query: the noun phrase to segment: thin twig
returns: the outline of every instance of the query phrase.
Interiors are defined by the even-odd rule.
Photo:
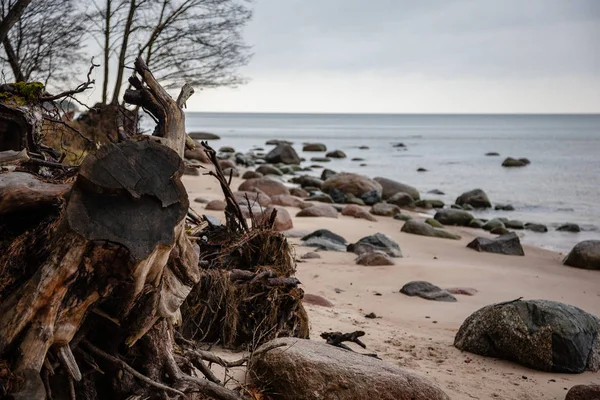
[[[56,100],[65,97],[69,97],[82,92],[88,89],[91,85],[95,84],[95,80],[91,80],[91,74],[94,68],[99,66],[98,64],[94,64],[92,56],[91,66],[88,72],[87,77],[87,81],[80,84],[75,89],[66,91],[55,95],[45,96],[41,96],[40,99],[41,102],[48,102]]]
[[[183,392],[160,383],[155,381],[140,373],[130,366],[127,363],[120,359],[107,353],[96,347],[86,340],[82,340],[82,344],[86,347],[93,353],[101,357],[118,365],[137,378],[152,387],[170,392],[170,393],[175,394],[182,396],[186,396]]]

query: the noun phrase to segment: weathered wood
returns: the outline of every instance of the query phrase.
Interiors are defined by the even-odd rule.
[[[34,209],[53,204],[61,200],[70,189],[72,185],[66,184],[55,184],[44,182],[25,172],[11,172],[0,174],[0,216],[15,212],[19,212]]]
[[[8,150],[4,151],[0,151],[0,166],[7,165],[13,165],[30,160],[26,150],[24,149],[20,151]]]

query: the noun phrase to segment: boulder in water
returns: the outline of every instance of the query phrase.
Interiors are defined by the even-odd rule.
[[[377,177],[373,179],[380,184],[382,188],[382,197],[385,201],[397,193],[401,192],[409,194],[414,200],[420,200],[420,195],[419,191],[415,188],[411,186],[389,179],[381,177]]]
[[[327,148],[325,144],[319,143],[308,143],[303,146],[303,147],[302,151],[307,152],[323,152],[327,151]]]
[[[344,158],[348,157],[346,155],[343,151],[339,150],[333,150],[335,151],[328,152],[326,155],[326,157],[333,158]]]
[[[529,160],[525,159],[517,159],[510,157],[508,157],[503,161],[502,166],[505,167],[523,167],[529,164]]]
[[[434,219],[438,221],[444,225],[448,225],[469,226],[469,223],[474,219],[473,215],[466,211],[454,209],[441,209],[435,214]]]
[[[474,189],[464,193],[456,199],[455,203],[462,206],[468,204],[475,208],[490,208],[491,204],[488,197],[484,191],[480,189]]]
[[[561,231],[568,232],[577,233],[581,231],[581,229],[579,226],[579,225],[572,223],[567,223],[562,225],[557,228],[557,231]]]
[[[478,237],[468,244],[467,247],[480,252],[487,252],[508,255],[525,256],[524,251],[520,243],[519,237],[513,232],[511,233],[505,234],[493,239]]]
[[[483,225],[483,229],[489,231],[493,230],[493,229],[501,227],[504,228],[505,226],[503,222],[500,220],[495,218],[490,220],[489,220]]]
[[[533,369],[550,372],[569,373],[580,373],[588,370],[597,372],[600,368],[600,319],[576,307],[557,302],[544,300],[517,300],[487,306],[475,312],[464,321],[455,337],[454,344],[459,350],[471,352],[479,355],[509,360]]]
[[[265,161],[272,164],[280,163],[287,164],[300,164],[301,160],[300,158],[292,146],[288,144],[278,144],[275,148],[265,155]]]
[[[218,140],[221,138],[217,135],[212,133],[204,132],[190,132],[192,133],[188,133],[188,135],[191,139],[196,140],[202,141],[205,140]]]
[[[525,229],[535,232],[542,233],[548,232],[548,229],[546,225],[535,223],[527,223],[523,226],[525,226]]]
[[[578,268],[594,270],[600,270],[600,240],[587,240],[581,242],[574,246],[574,247],[565,259],[563,264]]]

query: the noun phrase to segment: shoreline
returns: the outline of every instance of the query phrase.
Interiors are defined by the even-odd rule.
[[[462,240],[450,240],[413,235],[400,232],[403,222],[389,217],[378,217],[376,222],[339,215],[337,219],[294,216],[300,209],[285,206],[292,217],[295,231],[313,231],[322,227],[341,235],[350,242],[372,233],[381,232],[389,235],[400,245],[404,258],[395,259],[395,266],[369,267],[355,265],[353,253],[319,251],[321,259],[301,260],[302,255],[315,249],[299,245],[299,238],[290,238],[296,253],[298,277],[306,293],[320,296],[333,303],[333,307],[305,304],[311,322],[311,339],[319,341],[320,332],[335,330],[345,332],[364,329],[367,352],[375,352],[383,359],[434,381],[453,399],[552,399],[563,400],[567,389],[576,384],[587,384],[600,381],[598,373],[587,372],[575,375],[539,372],[509,362],[461,352],[452,346],[455,334],[466,317],[486,305],[518,298],[555,300],[576,306],[594,315],[600,315],[600,275],[595,271],[582,270],[562,265],[560,253],[524,244],[525,256],[519,257],[477,252],[464,246],[475,236],[488,236],[485,231],[459,227],[445,227],[448,231],[462,235]],[[403,284],[414,280],[425,280],[441,287],[469,287],[479,290],[474,296],[457,296],[457,303],[440,303],[398,293]],[[184,176],[183,181],[188,191],[191,206],[200,213],[223,219],[223,211],[206,211],[203,204],[193,202],[196,197],[214,200],[223,198],[217,180],[208,176]],[[235,192],[242,180],[233,178],[231,186]],[[381,318],[367,319],[364,315],[372,312]],[[412,216],[418,213],[402,210]]]

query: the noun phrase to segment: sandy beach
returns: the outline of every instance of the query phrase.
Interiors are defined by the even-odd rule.
[[[377,353],[382,359],[433,380],[453,399],[551,399],[562,400],[570,387],[577,384],[600,383],[600,374],[588,372],[574,375],[540,372],[509,362],[461,352],[453,346],[454,337],[465,318],[485,305],[520,298],[553,300],[576,306],[596,316],[600,315],[600,274],[596,271],[582,270],[561,265],[564,255],[534,247],[524,246],[526,256],[520,257],[476,252],[464,246],[475,237],[488,235],[483,231],[469,228],[447,228],[463,237],[459,241],[411,235],[399,231],[404,223],[389,217],[378,217],[376,222],[339,215],[339,218],[293,217],[294,228],[289,234],[298,260],[296,275],[306,293],[322,296],[333,304],[333,308],[306,304],[311,324],[311,339],[320,341],[319,333],[332,330],[346,332],[361,330],[366,332],[364,339],[367,350],[351,345],[357,351]],[[387,234],[400,245],[404,258],[397,258],[393,266],[368,267],[354,264],[355,254],[342,252],[320,251],[321,259],[301,260],[301,255],[315,249],[300,246],[299,233],[308,233],[321,228],[326,228],[353,242],[367,235],[379,232]],[[424,279],[442,288],[457,287],[475,288],[478,292],[473,296],[457,295],[458,301],[454,303],[435,302],[400,294],[399,290],[406,282]],[[204,205],[193,200],[199,197],[209,200],[223,199],[217,180],[208,176],[184,176],[183,180],[188,192],[191,206],[199,213],[213,216],[223,220],[223,212],[205,210]],[[234,177],[231,186],[234,192],[243,180]],[[364,314],[374,312],[378,318],[368,319]],[[300,209],[288,208],[289,213],[294,216]],[[402,210],[416,218],[422,218],[416,213]]]

